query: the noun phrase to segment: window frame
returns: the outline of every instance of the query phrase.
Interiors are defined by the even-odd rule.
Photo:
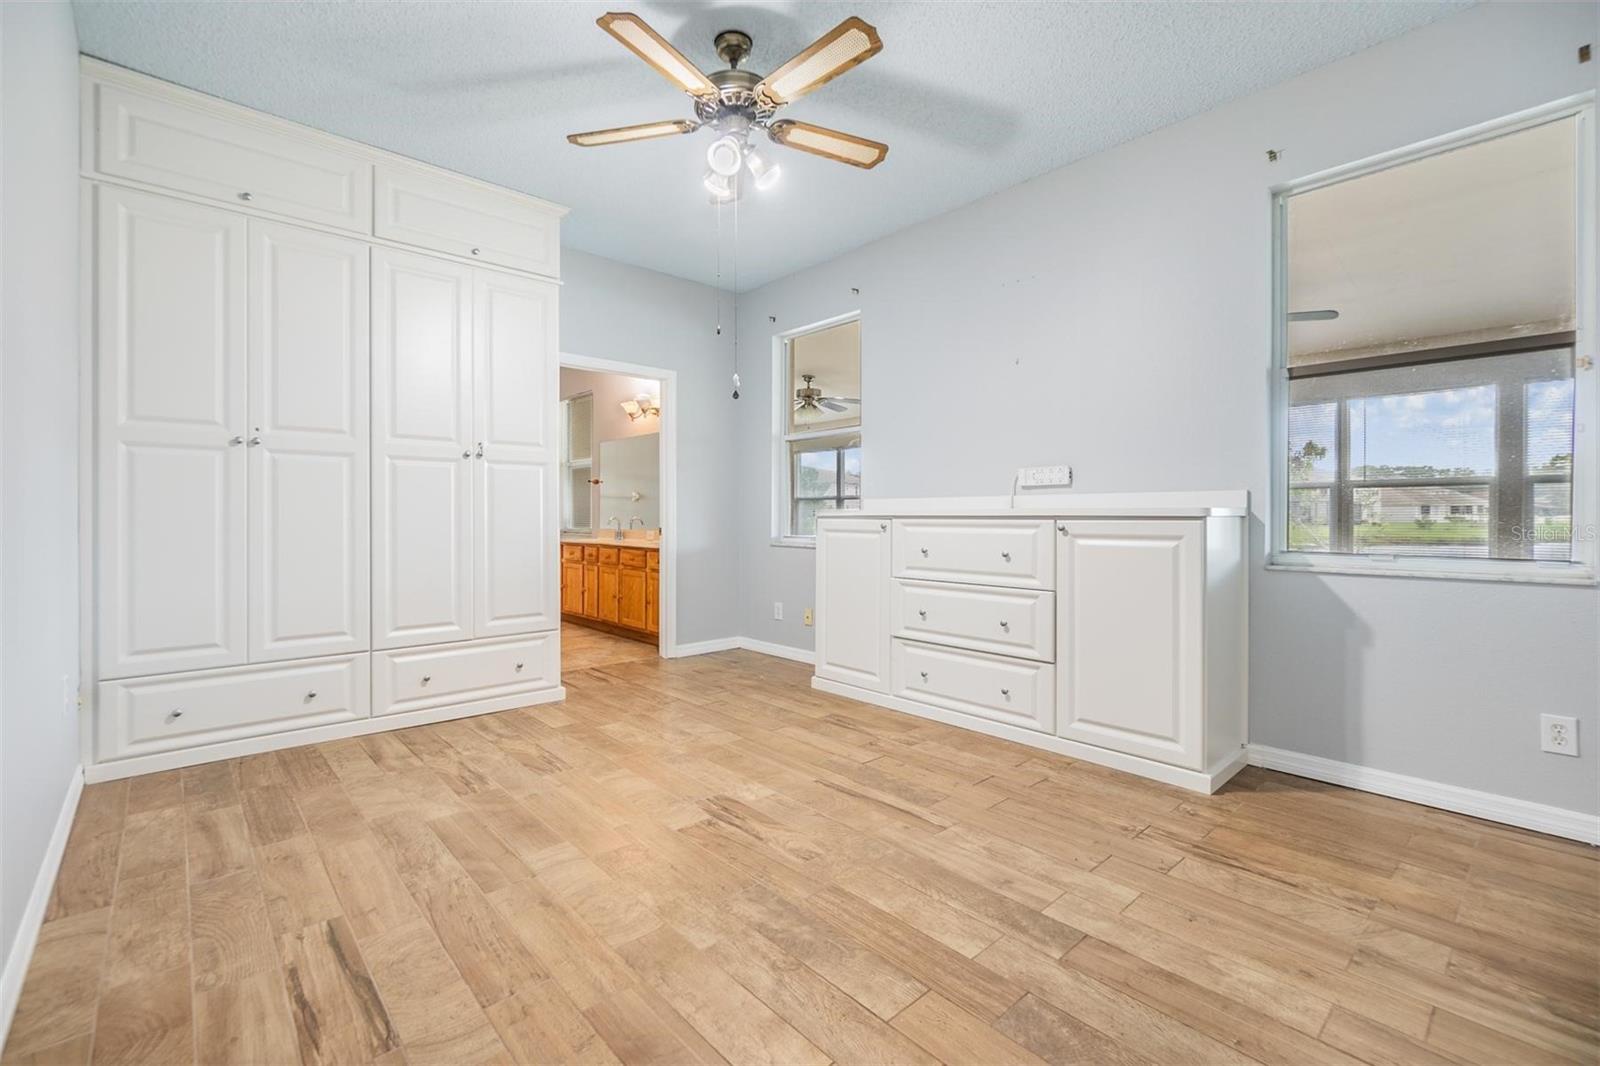
[[[1271,292],[1270,505],[1266,568],[1271,570],[1550,584],[1595,585],[1599,527],[1596,519],[1600,480],[1596,442],[1599,407],[1594,366],[1596,329],[1595,174],[1595,93],[1585,93],[1271,187]],[[1288,462],[1290,399],[1287,316],[1288,272],[1287,202],[1295,195],[1568,117],[1576,118],[1575,187],[1576,235],[1574,353],[1574,443],[1572,481],[1573,544],[1570,561],[1490,559],[1420,556],[1390,556],[1292,550],[1287,544],[1290,489]]]
[[[561,532],[583,534],[593,532],[594,501],[593,470],[595,448],[594,405],[594,394],[592,390],[586,390],[561,399],[560,454],[561,498]],[[570,453],[570,411],[573,402],[585,398],[590,401],[590,454],[588,460],[572,460]],[[568,494],[571,490],[572,472],[577,469],[588,470],[591,521],[588,527],[579,527],[568,524],[573,512]]]
[[[792,400],[787,388],[791,343],[796,338],[860,320],[862,312],[858,309],[774,335],[772,367],[773,397],[771,539],[772,546],[815,549],[816,536],[793,533],[794,503],[790,443],[852,433],[864,442],[865,389],[863,384],[863,401],[854,424],[794,432],[789,432],[789,417]],[[860,498],[865,499],[865,456],[863,447],[863,490]],[[844,450],[839,449],[841,465]]]

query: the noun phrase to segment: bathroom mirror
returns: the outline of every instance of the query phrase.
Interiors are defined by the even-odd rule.
[[[637,516],[647,530],[660,528],[659,432],[599,442],[600,463],[599,510],[595,528],[609,528],[614,517],[623,530],[641,524],[630,520]]]

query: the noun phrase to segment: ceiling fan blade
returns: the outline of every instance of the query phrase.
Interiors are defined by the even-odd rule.
[[[690,133],[698,128],[697,124],[686,120],[668,120],[572,134],[566,138],[571,144],[582,146],[599,146]]]
[[[882,162],[889,150],[886,144],[802,122],[790,120],[780,120],[771,123],[768,130],[771,139],[786,146],[869,170]]]
[[[825,398],[819,401],[820,406],[829,411],[837,413],[842,413],[848,410],[843,404],[836,403],[830,398]]]
[[[774,106],[786,104],[816,89],[874,55],[883,47],[875,27],[852,15],[763,79],[756,88],[755,93]]]
[[[697,97],[719,95],[719,90],[701,71],[641,18],[634,13],[606,13],[597,20],[597,25],[618,40],[682,91]]]
[[[836,397],[824,397],[825,400],[843,404],[860,404],[860,398]]]
[[[1289,322],[1308,321],[1323,321],[1339,319],[1339,311],[1331,309],[1307,310],[1306,311],[1288,312],[1286,317]]]

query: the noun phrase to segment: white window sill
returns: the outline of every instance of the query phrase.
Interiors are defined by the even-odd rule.
[[[816,549],[816,537],[784,536],[786,537],[775,537],[770,540],[770,546],[777,547],[811,549]]]
[[[1597,585],[1595,570],[1583,563],[1551,563],[1469,560],[1427,559],[1415,557],[1382,558],[1345,555],[1325,555],[1295,552],[1274,552],[1268,558],[1265,568],[1269,571],[1472,581],[1577,586]]]

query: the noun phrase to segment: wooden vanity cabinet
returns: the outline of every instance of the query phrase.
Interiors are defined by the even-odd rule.
[[[654,547],[565,544],[563,548],[562,585],[562,614],[571,621],[589,623],[627,635],[646,638],[659,632],[659,551]]]

